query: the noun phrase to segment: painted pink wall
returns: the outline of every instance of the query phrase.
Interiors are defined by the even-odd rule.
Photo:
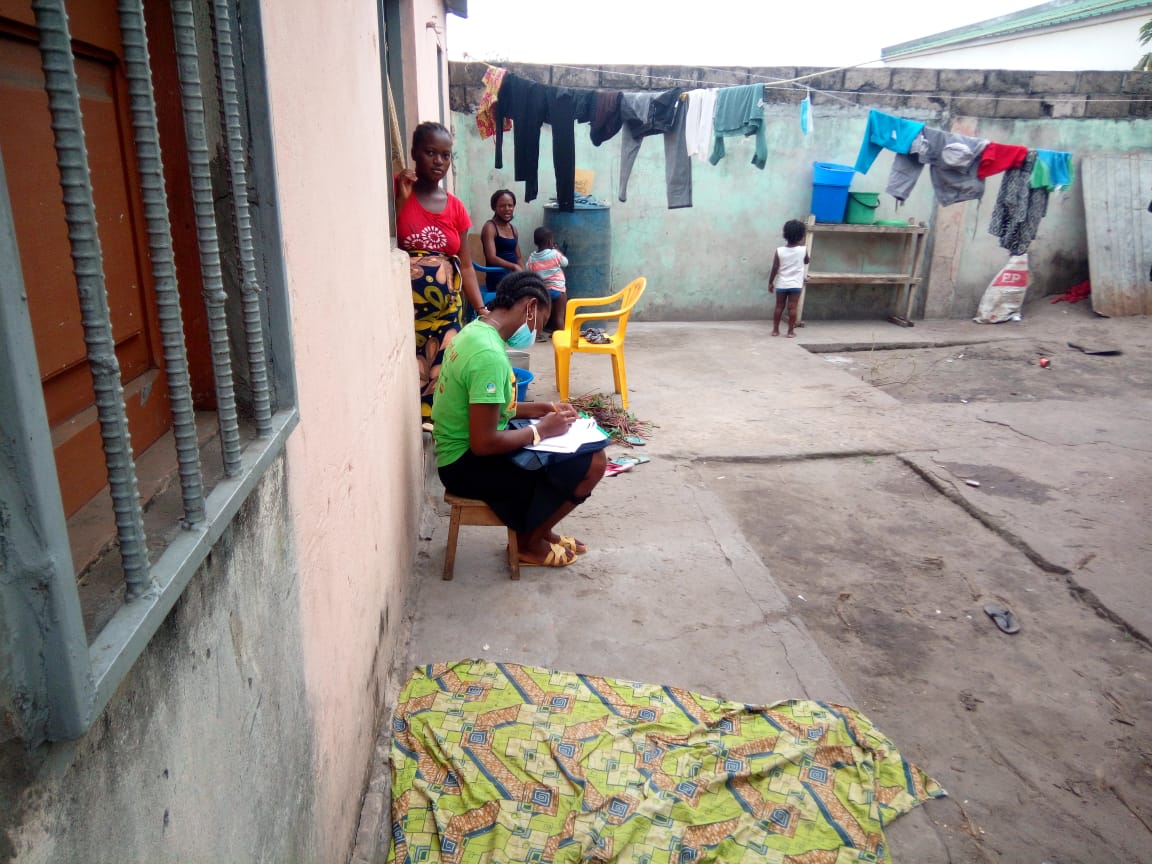
[[[449,79],[447,55],[446,17],[442,0],[409,0],[401,17],[403,32],[401,36],[405,50],[405,66],[404,115],[409,133],[422,121],[435,121],[450,125],[449,94]],[[442,74],[438,74],[437,61],[437,47],[442,48]],[[442,90],[437,88],[441,78],[443,82]]]
[[[344,860],[355,828],[378,715],[400,625],[416,535],[417,504],[422,476],[412,314],[406,256],[389,248],[387,196],[390,181],[380,77],[377,5],[353,0],[278,0],[265,4],[263,12],[282,224],[291,302],[301,423],[288,445],[288,476],[299,564],[307,697],[315,724],[315,782],[319,791],[316,829],[324,860]]]

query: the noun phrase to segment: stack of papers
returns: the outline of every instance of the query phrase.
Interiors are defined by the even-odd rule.
[[[526,448],[534,451],[558,453],[574,453],[585,444],[603,441],[607,436],[590,417],[579,417],[572,425],[564,435],[542,439],[539,444],[531,445]],[[533,425],[539,421],[533,420]]]

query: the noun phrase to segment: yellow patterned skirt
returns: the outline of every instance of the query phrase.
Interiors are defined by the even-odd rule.
[[[455,256],[421,250],[409,250],[410,262],[412,297],[414,307],[416,344],[422,420],[430,420],[434,393],[444,355],[444,351],[462,325],[462,279],[459,261]]]

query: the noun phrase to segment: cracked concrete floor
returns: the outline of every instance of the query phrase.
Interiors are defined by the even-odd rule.
[[[861,709],[952,794],[893,825],[889,838],[897,861],[1139,861],[1152,823],[1150,744],[1152,604],[1137,590],[1148,572],[1148,377],[1151,334],[1146,320],[1098,321],[1086,310],[1040,304],[1019,324],[984,327],[961,321],[920,322],[910,330],[874,322],[811,322],[798,340],[771,339],[763,323],[634,324],[628,335],[632,411],[660,426],[645,451],[654,461],[606,481],[564,525],[588,541],[593,551],[565,570],[525,569],[521,583],[508,581],[499,531],[475,528],[462,530],[455,581],[440,582],[446,519],[434,518],[421,554],[410,616],[409,664],[476,656],[672,684],[751,703],[806,696],[845,702]],[[1088,338],[1122,343],[1125,354],[1084,371],[1064,343]],[[577,357],[571,392],[607,391],[612,381],[605,358]],[[532,348],[533,399],[554,399],[549,345]],[[979,609],[993,600],[1010,604],[1024,625],[1016,637],[1001,635]],[[1040,349],[1054,360],[1046,371],[1033,363]],[[973,374],[961,389],[957,366]]]
[[[1070,591],[1066,575],[1044,571],[1023,552],[928,485],[912,465],[894,456],[732,467],[723,482],[725,505],[740,513],[739,524],[780,586],[798,599],[795,609],[862,709],[906,752],[930,768],[952,797],[925,808],[947,849],[947,861],[1126,862],[1143,860],[1148,848],[1147,822],[1152,810],[1149,743],[1152,739],[1152,660],[1146,647]],[[1001,635],[981,609],[992,602],[1012,609],[1023,629],[1016,636]],[[764,487],[775,490],[771,507],[747,508],[740,503]],[[924,860],[903,855],[894,843],[897,860]]]

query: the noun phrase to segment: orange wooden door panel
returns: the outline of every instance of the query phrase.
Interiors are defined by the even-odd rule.
[[[46,93],[34,31],[19,9],[15,18],[0,21],[0,148],[3,152],[19,251],[66,512],[70,515],[104,486],[106,479],[69,246]],[[165,376],[156,373],[162,362],[134,154],[115,0],[74,2],[79,14],[72,24],[76,67],[113,336],[126,392],[133,448],[138,453],[156,440],[171,424]],[[2,12],[13,6],[8,0],[0,0]]]

